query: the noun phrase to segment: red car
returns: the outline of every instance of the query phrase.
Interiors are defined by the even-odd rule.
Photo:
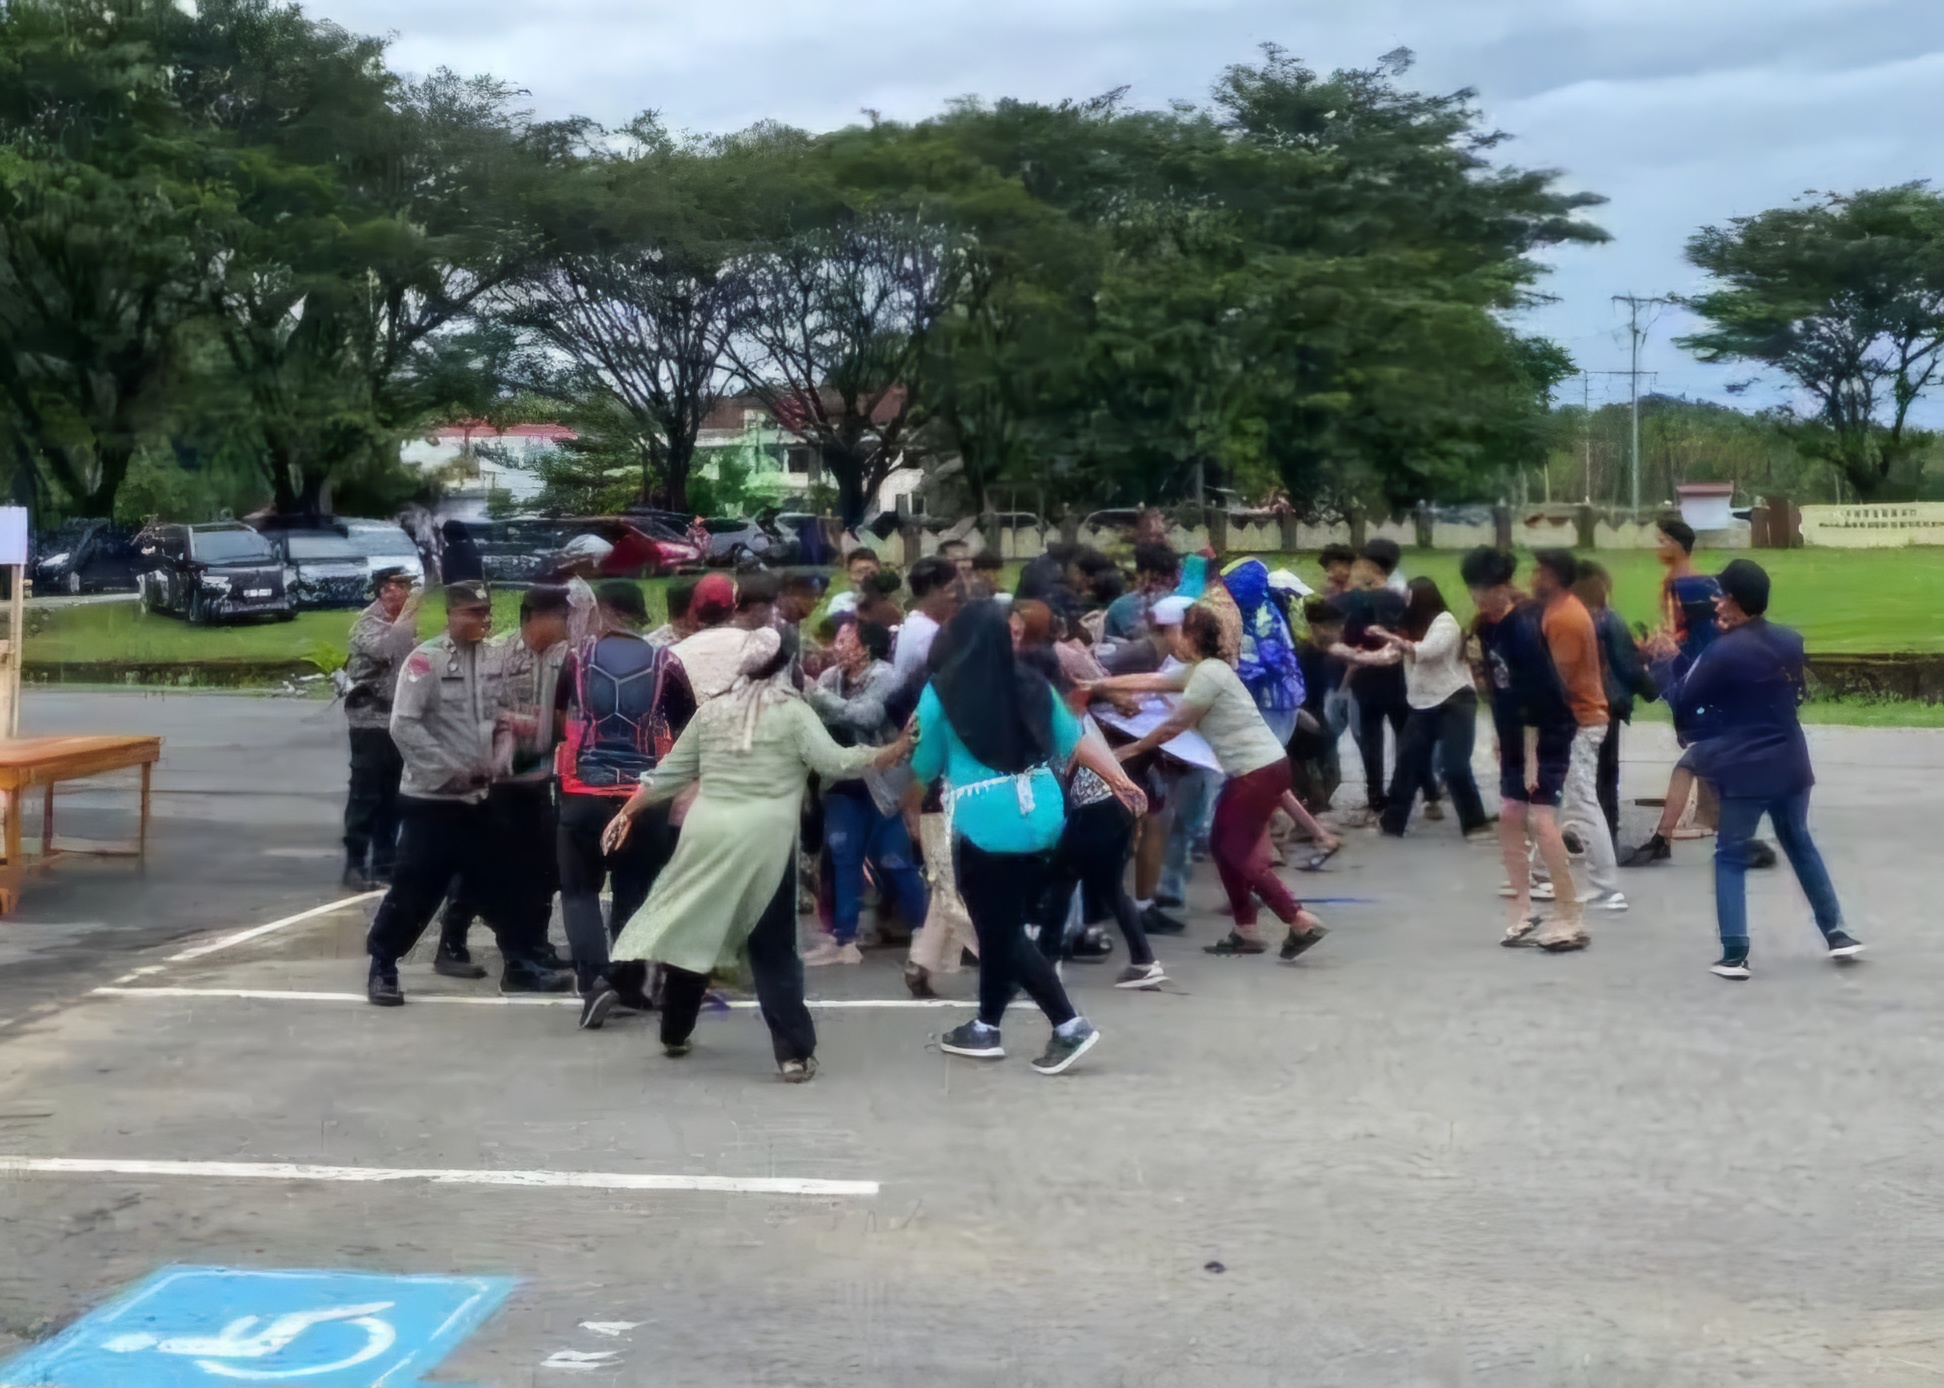
[[[704,567],[705,555],[694,543],[657,522],[639,518],[589,517],[565,518],[558,522],[563,551],[581,536],[594,536],[611,547],[597,566],[602,577],[656,577],[684,571],[699,571]]]

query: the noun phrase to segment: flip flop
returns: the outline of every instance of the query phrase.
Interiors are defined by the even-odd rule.
[[[1296,870],[1311,873],[1321,871],[1326,863],[1340,852],[1343,845],[1340,840],[1335,846],[1318,851],[1304,862],[1296,866]]]
[[[1549,952],[1557,953],[1572,952],[1585,949],[1591,941],[1587,932],[1581,931],[1571,936],[1561,939],[1535,941],[1539,947]]]
[[[1252,940],[1232,932],[1223,939],[1215,944],[1203,947],[1205,953],[1218,956],[1255,955],[1266,953],[1267,948],[1266,943],[1258,939]]]
[[[1522,948],[1533,947],[1537,942],[1532,938],[1532,934],[1543,921],[1539,915],[1532,915],[1515,925],[1508,927],[1500,941],[1501,945],[1508,948]]]

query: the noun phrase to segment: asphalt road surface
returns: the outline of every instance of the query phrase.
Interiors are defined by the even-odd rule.
[[[344,779],[341,723],[323,704],[237,697],[33,694],[25,730],[161,731],[167,739],[149,864],[60,863],[0,935],[0,1366],[168,1265],[505,1278],[503,1300],[454,1331],[428,1381],[494,1385],[1369,1385],[1822,1385],[1934,1383],[1944,1374],[1939,1046],[1934,1021],[1944,954],[1934,932],[1944,733],[1812,729],[1819,776],[1813,820],[1868,963],[1831,967],[1787,869],[1758,876],[1752,892],[1756,977],[1745,985],[1715,980],[1707,845],[1679,845],[1673,866],[1628,874],[1633,911],[1593,921],[1592,948],[1569,957],[1500,949],[1497,857],[1430,823],[1400,844],[1357,833],[1329,874],[1299,880],[1334,933],[1295,965],[1200,954],[1227,927],[1204,867],[1187,938],[1156,942],[1175,982],[1159,995],[1115,992],[1109,967],[1068,966],[1070,986],[1105,1038],[1067,1077],[1031,1073],[1044,1024],[1016,1012],[999,1065],[944,1057],[931,1042],[964,1007],[822,1006],[822,1074],[808,1087],[777,1082],[760,1020],[746,1010],[705,1015],[692,1057],[665,1060],[641,1018],[582,1035],[569,1007],[509,1004],[408,960],[402,1011],[362,1004],[364,901],[228,944],[234,934],[337,901],[335,829]],[[318,1330],[156,1325],[115,1342],[125,1388],[235,1381],[236,1367],[298,1364],[284,1339],[345,1346],[412,1334],[401,1305]],[[861,968],[812,973],[823,1003],[900,1003],[896,953],[875,951]],[[1629,734],[1626,794],[1658,794],[1672,753],[1665,729]],[[62,798],[62,827],[116,832],[132,802],[116,786]],[[378,1379],[382,1358],[292,1383],[410,1384],[425,1367]]]

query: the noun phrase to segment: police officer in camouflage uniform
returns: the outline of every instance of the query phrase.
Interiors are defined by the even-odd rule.
[[[491,630],[491,599],[483,582],[460,582],[446,586],[446,633],[414,649],[405,661],[394,696],[390,731],[404,762],[400,803],[401,830],[392,884],[368,930],[368,1000],[379,1006],[403,1004],[397,962],[415,945],[456,877],[464,896],[483,905],[505,960],[501,992],[565,991],[572,977],[543,969],[529,957],[499,904],[505,895],[494,824],[486,803],[495,772],[494,744],[499,715],[496,657],[485,641]]]
[[[394,691],[402,665],[416,644],[417,602],[412,575],[402,568],[385,568],[373,575],[374,601],[360,614],[351,631],[345,673],[348,684],[345,702],[350,748],[350,779],[344,818],[345,869],[342,883],[347,890],[362,892],[390,880],[398,831],[398,796],[403,764],[389,729]]]

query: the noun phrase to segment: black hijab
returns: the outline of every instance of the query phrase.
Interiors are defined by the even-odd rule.
[[[965,605],[938,636],[932,655],[935,669],[931,681],[953,730],[974,757],[998,773],[1015,774],[1045,761],[1052,755],[1052,690],[1043,675],[1015,661],[1007,613],[996,601],[984,600]]]

